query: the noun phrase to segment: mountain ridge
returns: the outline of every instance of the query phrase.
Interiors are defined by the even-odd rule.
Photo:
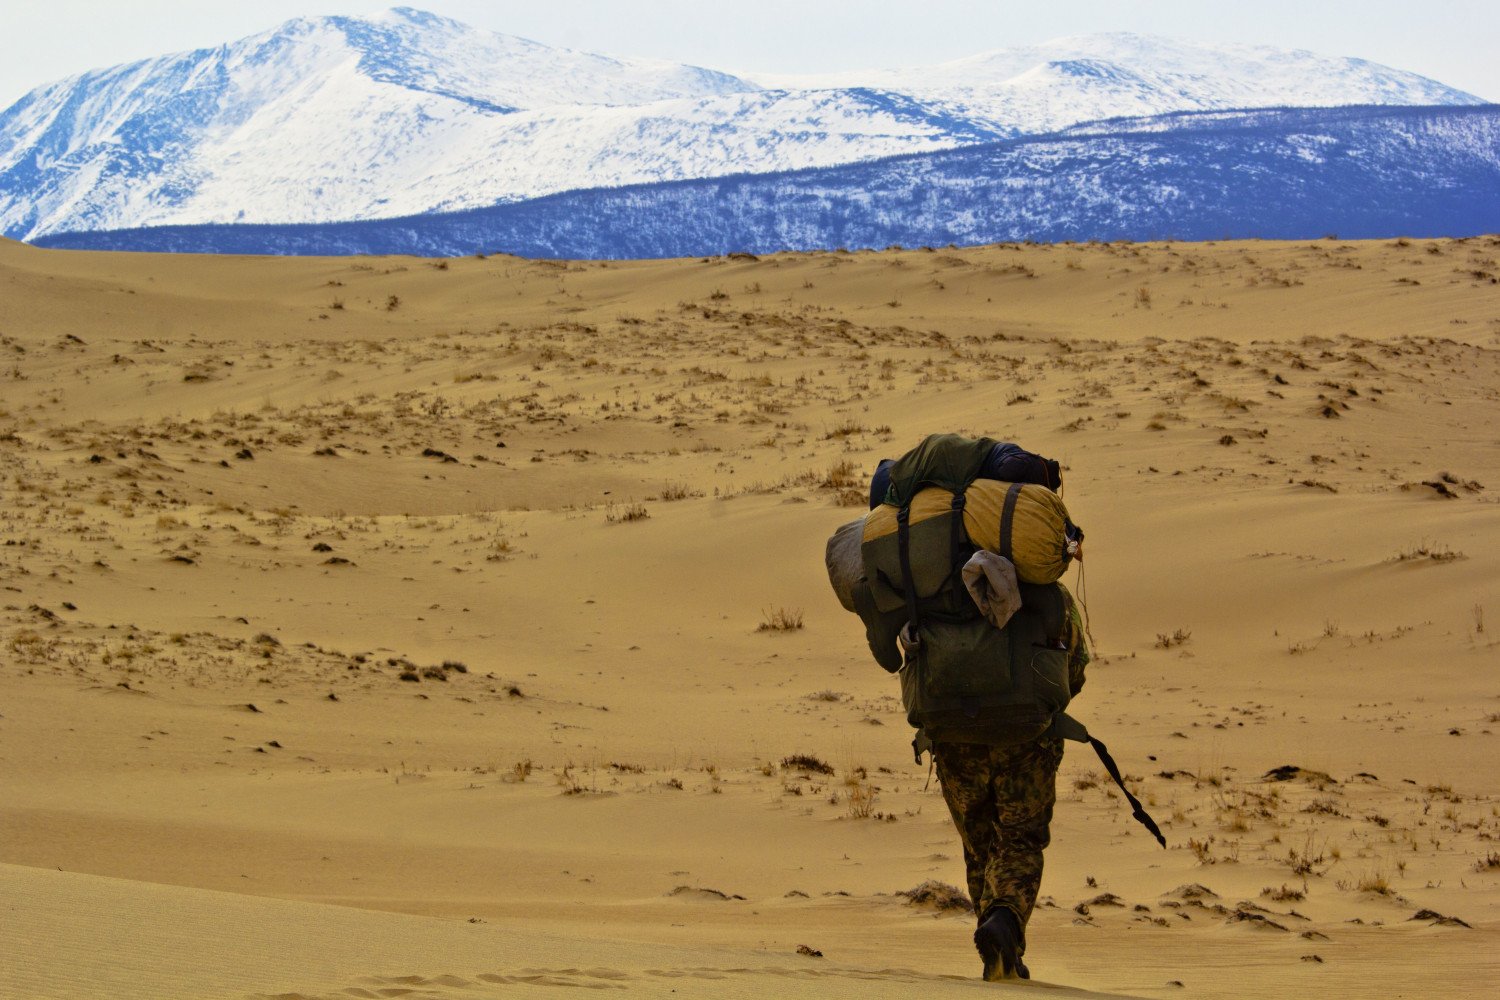
[[[1232,60],[1224,48],[1138,35],[1081,36],[1014,50],[994,50],[932,70],[865,74],[861,86],[768,89],[753,80],[699,67],[574,52],[491,32],[407,7],[367,17],[302,18],[226,45],[94,71],[37,89],[0,114],[0,233],[28,240],[63,231],[206,223],[329,223],[458,211],[528,201],[565,191],[816,168],[971,146],[1117,116],[1158,116],[1174,111],[1262,105],[1293,96],[1298,104],[1350,104],[1354,98],[1470,104],[1478,99],[1424,78],[1362,61],[1244,46]]]
[[[753,174],[561,193],[521,203],[452,214],[303,226],[200,226],[57,234],[35,242],[58,248],[327,255],[361,253],[455,256],[482,252],[558,258],[696,257],[741,252],[1042,241],[1264,238],[1305,239],[1336,233],[1349,238],[1467,236],[1500,230],[1500,105],[1426,108],[1261,109],[1235,112],[1181,112],[1159,118],[1096,121],[1046,136],[1026,136],[973,147],[780,174]]]

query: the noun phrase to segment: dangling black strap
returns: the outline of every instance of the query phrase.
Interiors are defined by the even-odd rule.
[[[1008,487],[1003,505],[999,533],[1000,555],[1007,559],[1013,559],[1012,552],[1011,535],[1015,509],[1023,484],[1013,483]]]
[[[1054,718],[1053,729],[1057,736],[1079,742],[1085,742],[1091,745],[1113,779],[1125,796],[1132,808],[1133,817],[1148,829],[1162,847],[1166,848],[1166,841],[1155,821],[1147,814],[1139,800],[1128,789],[1116,764],[1104,743],[1090,735],[1082,724],[1065,713],[1058,713]]]
[[[1166,848],[1166,841],[1158,826],[1145,810],[1140,801],[1126,787],[1118,767],[1103,743],[1096,738],[1090,737],[1089,741],[1111,776],[1124,794],[1132,808],[1133,817],[1148,829],[1162,847]]]

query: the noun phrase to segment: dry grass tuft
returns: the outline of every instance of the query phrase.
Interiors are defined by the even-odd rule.
[[[1461,551],[1453,550],[1444,544],[1423,542],[1416,545],[1411,545],[1402,549],[1388,561],[1393,562],[1416,562],[1429,561],[1441,563],[1459,560],[1467,558]]]
[[[909,905],[931,909],[941,912],[955,912],[972,913],[974,908],[967,894],[955,886],[935,880],[927,880],[909,890],[898,891],[896,895],[906,898]]]
[[[757,627],[757,631],[763,632],[770,631],[783,632],[800,630],[804,627],[802,610],[780,607],[763,611],[763,620]]]
[[[623,505],[607,504],[605,518],[606,522],[611,524],[624,523],[643,520],[649,518],[649,511],[644,505],[638,502],[632,501]]]
[[[1342,880],[1336,883],[1338,888],[1383,896],[1395,896],[1395,891],[1384,874],[1378,871],[1373,871],[1362,874],[1353,881]]]
[[[1190,628],[1179,628],[1170,633],[1158,633],[1154,644],[1154,648],[1167,649],[1184,645],[1190,640],[1192,633]]]
[[[832,776],[835,772],[834,768],[816,756],[805,754],[794,754],[783,758],[780,762],[781,770],[796,770]]]
[[[663,502],[671,502],[704,496],[703,491],[696,489],[685,483],[679,482],[668,483],[663,489],[660,498]]]
[[[851,460],[844,459],[830,467],[828,474],[821,485],[826,488],[837,489],[850,489],[862,486],[864,481],[860,466]]]
[[[846,795],[847,816],[852,819],[869,819],[872,815],[875,798],[875,790],[869,783],[862,768],[852,773],[845,782],[848,787]]]
[[[1262,889],[1261,896],[1276,902],[1293,902],[1303,900],[1306,896],[1306,891],[1294,889],[1282,884],[1279,888],[1267,887]]]
[[[869,429],[864,425],[852,419],[845,419],[824,434],[824,440],[838,440],[857,435],[863,435],[869,433]]]

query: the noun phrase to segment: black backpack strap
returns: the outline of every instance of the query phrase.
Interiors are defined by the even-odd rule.
[[[961,487],[953,492],[951,505],[950,544],[950,565],[953,573],[961,572],[963,559],[961,558],[967,536],[964,526],[964,513],[966,502],[966,487]]]
[[[1002,510],[999,532],[1000,555],[1007,559],[1012,559],[1012,527],[1015,509],[1023,484],[1017,483],[1011,483],[1007,490]]]
[[[1058,713],[1054,718],[1052,730],[1059,737],[1091,745],[1113,779],[1128,800],[1133,812],[1133,817],[1148,829],[1162,847],[1166,848],[1166,841],[1155,821],[1148,815],[1140,802],[1125,785],[1121,773],[1104,743],[1090,735],[1084,725],[1065,713]]]
[[[911,569],[910,552],[910,526],[909,522],[910,510],[909,505],[902,505],[897,512],[898,552],[902,577],[902,586],[905,596],[908,614],[908,625],[903,631],[908,643],[907,648],[914,647],[918,641],[919,613],[916,590]]]
[[[926,729],[918,729],[912,741],[912,745],[914,752],[915,763],[920,765],[922,754],[925,753],[931,754],[933,746],[932,742],[925,730]]]

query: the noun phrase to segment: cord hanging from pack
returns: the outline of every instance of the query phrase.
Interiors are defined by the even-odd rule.
[[[1077,597],[1076,602],[1081,612],[1081,616],[1088,645],[1091,650],[1098,649],[1091,632],[1090,621],[1087,606],[1085,568],[1081,560],[1078,564]]]

